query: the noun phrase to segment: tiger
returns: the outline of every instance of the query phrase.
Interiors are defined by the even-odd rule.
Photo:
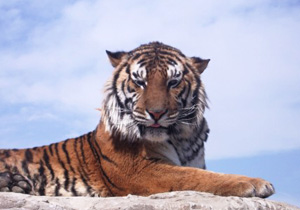
[[[0,191],[22,193],[34,195],[59,196],[93,196],[98,197],[135,195],[146,196],[158,193],[189,190],[210,193],[221,196],[258,197],[264,198],[273,194],[275,190],[272,184],[264,179],[232,174],[224,174],[206,170],[204,151],[204,145],[208,138],[209,130],[204,114],[205,109],[208,108],[206,91],[201,80],[201,75],[207,67],[211,59],[203,59],[199,57],[187,57],[178,49],[159,42],[149,42],[129,51],[106,52],[109,60],[114,69],[112,76],[107,82],[104,89],[105,96],[101,106],[101,115],[99,123],[93,131],[76,138],[72,138],[45,146],[22,149],[0,149]]]

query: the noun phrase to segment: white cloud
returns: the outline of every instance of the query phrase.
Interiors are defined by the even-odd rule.
[[[300,8],[296,1],[253,1],[249,2],[237,1],[190,1],[189,3],[181,1],[152,1],[145,4],[138,1],[107,1],[77,1],[70,3],[47,2],[20,6],[14,2],[9,5],[0,4],[1,12],[5,18],[0,19],[7,26],[0,38],[0,59],[1,63],[0,80],[0,95],[2,103],[15,105],[21,103],[46,104],[66,117],[66,113],[81,113],[92,119],[98,118],[93,109],[100,105],[102,87],[111,74],[111,68],[104,53],[104,49],[115,50],[130,50],[141,44],[155,40],[162,41],[180,49],[188,56],[199,56],[212,59],[211,64],[203,76],[211,103],[211,110],[207,111],[211,132],[208,142],[207,154],[209,158],[250,155],[263,152],[300,147],[299,120],[300,105],[300,82],[299,59],[300,43],[297,38],[300,31]],[[96,120],[89,120],[90,124]]]

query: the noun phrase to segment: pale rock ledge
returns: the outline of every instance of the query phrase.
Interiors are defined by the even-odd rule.
[[[167,210],[174,210],[178,209],[182,210],[195,209],[220,209],[224,210],[245,209],[283,209],[300,210],[300,208],[283,203],[272,201],[267,199],[255,198],[224,197],[212,195],[213,194],[188,191],[183,191],[179,192],[175,192],[155,194],[148,197],[129,195],[125,197],[94,198],[88,197],[58,197],[36,196],[27,195],[15,193],[0,193],[0,209],[28,209],[32,210],[37,209],[53,209],[57,210],[64,209],[68,210],[75,209],[86,210],[90,209],[113,210],[158,210],[162,209]]]

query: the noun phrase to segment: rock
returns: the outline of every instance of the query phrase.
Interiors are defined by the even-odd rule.
[[[169,210],[178,209],[182,210],[195,209],[272,209],[283,209],[300,210],[300,208],[283,203],[272,201],[267,199],[255,198],[225,197],[217,196],[207,193],[203,193],[191,191],[183,191],[179,192],[175,192],[155,194],[148,197],[129,195],[125,197],[111,197],[107,198],[87,197],[57,197],[35,196],[14,193],[0,192],[0,209],[54,209],[59,210],[68,209],[66,210],[78,209],[82,210],[89,209],[100,209],[104,210],[108,209],[113,210],[146,210],[171,209]]]

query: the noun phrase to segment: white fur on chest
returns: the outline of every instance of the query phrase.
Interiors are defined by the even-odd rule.
[[[204,150],[203,146],[199,151],[198,153],[194,158],[194,159],[190,161],[185,161],[187,162],[183,165],[178,154],[178,150],[171,144],[167,142],[162,142],[164,143],[152,143],[147,147],[149,148],[151,152],[150,153],[151,157],[160,158],[179,166],[187,166],[199,168],[205,168]]]

